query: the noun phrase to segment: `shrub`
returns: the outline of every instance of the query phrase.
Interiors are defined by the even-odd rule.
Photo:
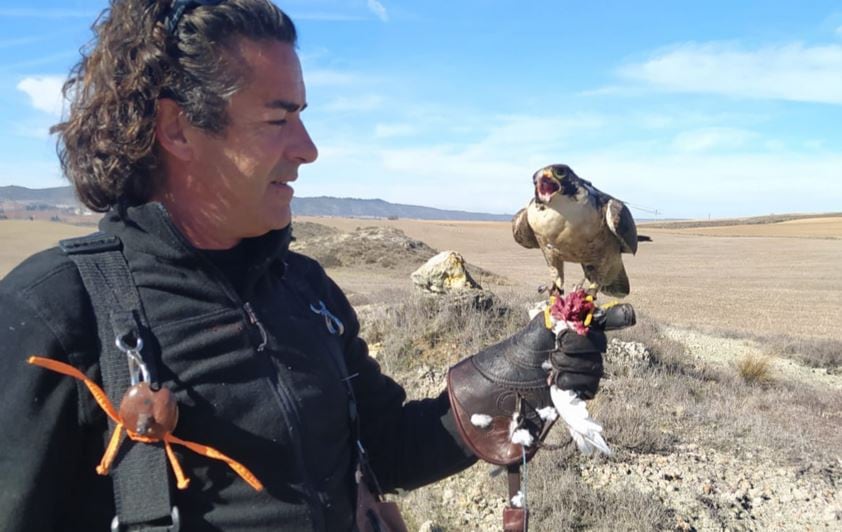
[[[771,380],[771,366],[770,359],[765,356],[760,356],[749,354],[737,361],[737,368],[739,375],[744,382],[762,384]]]

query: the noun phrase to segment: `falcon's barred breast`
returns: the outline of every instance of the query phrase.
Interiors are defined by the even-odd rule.
[[[526,207],[520,210],[513,218],[513,237],[521,245],[528,248],[540,248],[550,268],[556,288],[563,292],[564,262],[581,263],[586,279],[606,294],[616,297],[625,297],[630,291],[629,282],[620,253],[636,253],[638,242],[636,226],[631,213],[624,203],[597,189],[588,181],[579,177],[567,165],[555,164],[541,169],[533,175],[534,196]]]

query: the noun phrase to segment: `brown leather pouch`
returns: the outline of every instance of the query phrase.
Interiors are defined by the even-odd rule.
[[[383,501],[376,495],[371,492],[366,483],[362,478],[362,474],[358,471],[356,521],[359,532],[408,532],[408,529],[401,515],[396,503],[389,501]]]

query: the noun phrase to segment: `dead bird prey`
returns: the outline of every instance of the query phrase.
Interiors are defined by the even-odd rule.
[[[610,296],[625,297],[630,291],[629,282],[620,253],[637,253],[638,237],[634,219],[625,204],[595,188],[590,182],[579,177],[567,165],[555,164],[538,170],[533,176],[534,198],[512,219],[514,241],[527,248],[540,248],[550,269],[556,289],[563,294],[564,262],[573,262],[581,264],[586,279],[592,283],[589,290],[600,291]]]

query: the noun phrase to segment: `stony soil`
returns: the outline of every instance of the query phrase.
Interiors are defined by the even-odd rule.
[[[690,431],[668,452],[638,452],[617,447],[612,458],[586,459],[570,453],[561,469],[554,463],[559,459],[546,450],[531,463],[541,490],[552,489],[553,470],[573,477],[574,489],[591,491],[597,497],[613,496],[621,502],[632,493],[647,497],[661,508],[661,519],[644,526],[633,519],[619,524],[612,517],[572,528],[584,530],[657,530],[733,531],[756,530],[842,530],[842,451],[830,452],[831,458],[806,456],[795,461],[784,458],[776,449],[734,441],[730,448],[702,447]],[[425,488],[396,497],[413,528],[422,531],[478,531],[499,530],[505,491],[505,475],[492,476],[500,470],[486,464],[477,464],[466,472]],[[756,342],[727,338],[666,326],[666,335],[686,347],[686,364],[733,371],[735,356],[768,356]],[[794,381],[833,393],[842,390],[842,377],[786,359],[772,357],[772,378]],[[396,378],[407,387],[411,397],[425,397],[435,394],[444,387],[445,370],[439,366],[426,364],[397,374]],[[650,352],[643,344],[613,339],[605,360],[616,367],[643,367],[652,364]],[[552,519],[535,522],[534,530],[562,530],[571,526],[569,522],[557,529]],[[554,428],[553,442],[567,441],[562,426]],[[534,494],[533,511],[540,512],[539,504],[548,500],[546,495]],[[798,420],[793,420],[793,437],[797,438]],[[841,403],[834,415],[842,419]],[[380,346],[373,345],[375,357]]]

